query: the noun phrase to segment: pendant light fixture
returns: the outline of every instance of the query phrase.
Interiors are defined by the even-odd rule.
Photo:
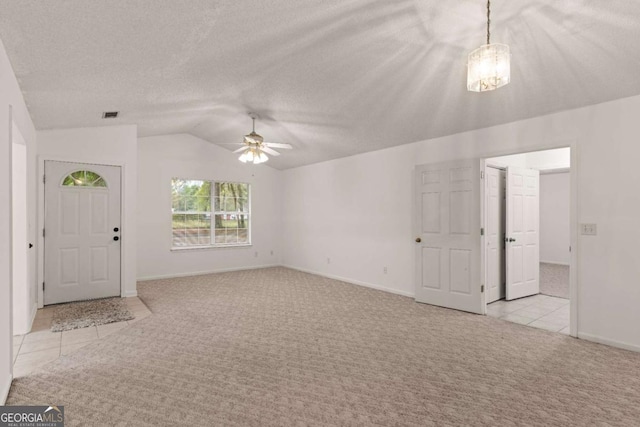
[[[510,82],[510,50],[508,44],[490,44],[490,0],[487,0],[487,40],[486,44],[481,46],[470,53],[468,57],[468,66],[467,87],[468,91],[481,92],[494,90],[503,86]]]

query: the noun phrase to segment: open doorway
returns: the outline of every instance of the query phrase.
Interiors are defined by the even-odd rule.
[[[483,222],[485,235],[483,248],[486,291],[486,314],[512,322],[566,334],[570,334],[570,266],[571,262],[570,235],[570,213],[571,191],[570,180],[571,154],[570,147],[484,159],[484,171]]]

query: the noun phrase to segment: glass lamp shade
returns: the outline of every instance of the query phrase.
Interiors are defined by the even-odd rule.
[[[503,86],[510,82],[510,50],[508,45],[502,44],[485,44],[471,52],[468,57],[468,66],[467,87],[468,91],[479,92],[494,90]]]
[[[258,156],[257,158],[259,159],[259,163],[263,163],[267,161],[268,159],[268,157],[264,152],[260,151]],[[257,163],[254,159],[254,164]]]
[[[253,148],[248,148],[239,156],[239,160],[243,163],[249,163],[258,164],[266,162],[268,160],[268,156],[261,151]]]

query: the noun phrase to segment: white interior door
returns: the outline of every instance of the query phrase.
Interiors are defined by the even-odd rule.
[[[416,288],[415,297],[416,301],[480,314],[484,313],[484,300],[480,282],[480,199],[479,195],[480,183],[480,160],[473,160],[416,166],[416,213],[415,277]]]
[[[515,167],[507,167],[506,191],[507,199],[506,209],[507,213],[506,224],[506,272],[507,276],[506,289],[506,299],[509,300],[539,294],[539,171]]]
[[[45,167],[45,276],[44,305],[73,301],[117,296],[121,295],[120,276],[120,243],[121,233],[120,226],[121,182],[120,168],[113,166],[47,161]]]
[[[506,176],[506,171],[488,166],[485,170],[486,223],[485,237],[486,247],[487,303],[491,303],[500,299],[505,298],[505,245],[504,239],[505,235],[505,208],[506,202],[505,198]]]

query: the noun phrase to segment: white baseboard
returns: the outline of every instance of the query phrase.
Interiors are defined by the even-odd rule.
[[[578,338],[606,345],[636,352],[640,352],[640,346],[623,342],[618,341],[605,338],[587,333],[578,332]]]
[[[13,378],[11,374],[9,374],[7,382],[4,384],[0,385],[0,406],[3,406],[6,402],[11,387],[12,381]]]
[[[138,295],[137,290],[128,290],[130,291],[125,291],[122,297],[136,297]]]
[[[540,263],[550,264],[557,265],[565,266],[569,267],[570,265],[570,263],[558,262],[554,261],[550,261],[540,260]]]
[[[408,292],[373,284],[368,283],[348,278],[332,275],[310,270],[287,265],[283,265],[283,267],[303,272],[320,276],[344,282],[356,285],[378,290],[390,293],[407,297],[414,298],[415,294],[411,292]]]
[[[137,279],[138,283],[139,282],[154,280],[175,278],[184,277],[204,275],[220,273],[237,271],[257,269],[266,268],[276,267],[281,266],[278,264],[269,264],[265,265],[242,267],[231,268],[223,269],[219,269],[207,271],[190,272],[182,273],[177,273],[162,275],[142,277]]]

